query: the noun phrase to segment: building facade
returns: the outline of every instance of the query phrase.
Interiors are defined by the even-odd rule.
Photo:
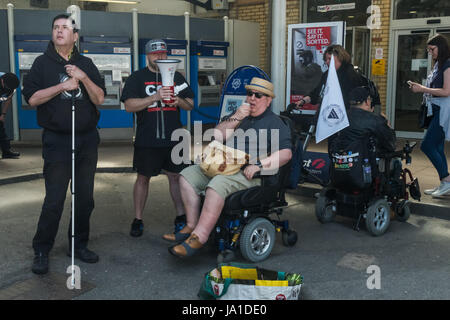
[[[421,95],[411,93],[406,81],[424,82],[432,66],[432,61],[426,50],[426,40],[438,33],[445,35],[450,39],[450,1],[445,0],[286,0],[286,25],[310,22],[345,21],[346,25],[345,47],[352,55],[353,64],[356,65],[376,83],[380,93],[382,104],[382,109],[397,132],[397,136],[409,138],[421,138],[424,130],[417,127],[418,110],[422,99]],[[271,20],[271,8],[274,0],[237,0],[230,4],[228,15],[232,19],[255,21],[260,23],[260,67],[270,74]]]

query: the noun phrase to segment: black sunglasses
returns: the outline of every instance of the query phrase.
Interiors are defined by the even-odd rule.
[[[246,93],[248,97],[250,97],[254,95],[255,95],[256,98],[259,99],[263,97],[264,96],[268,97],[268,95],[261,93],[248,90],[247,89],[247,93]]]

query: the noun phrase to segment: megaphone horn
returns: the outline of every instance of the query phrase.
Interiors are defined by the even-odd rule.
[[[165,87],[169,87],[171,91],[171,95],[173,98],[174,92],[174,77],[177,65],[182,60],[174,59],[163,59],[161,60],[156,60],[155,62],[157,65],[160,71],[162,80],[162,86]],[[168,98],[170,99],[163,99],[163,102],[168,104],[173,103],[176,101],[172,98]]]

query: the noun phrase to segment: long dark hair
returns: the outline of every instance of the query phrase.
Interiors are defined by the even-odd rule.
[[[440,69],[447,60],[450,59],[450,49],[448,41],[446,37],[440,34],[437,34],[431,38],[427,41],[427,45],[432,45],[437,47],[438,49],[438,56],[436,61],[434,61],[438,63],[438,68]]]

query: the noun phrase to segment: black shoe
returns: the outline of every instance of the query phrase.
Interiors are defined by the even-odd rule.
[[[46,274],[48,271],[49,261],[48,254],[42,253],[36,253],[34,257],[32,268],[32,272],[39,275]]]
[[[131,226],[130,235],[134,237],[138,237],[142,236],[144,227],[143,221],[135,218]]]
[[[10,150],[4,151],[2,154],[2,158],[7,159],[5,158],[9,158],[14,159],[19,157],[20,155],[20,153],[12,150],[11,148]]]
[[[89,263],[95,263],[99,261],[99,257],[97,254],[90,250],[86,248],[82,249],[75,249],[75,258],[81,260],[82,262]],[[70,257],[72,256],[71,251],[66,254]]]

